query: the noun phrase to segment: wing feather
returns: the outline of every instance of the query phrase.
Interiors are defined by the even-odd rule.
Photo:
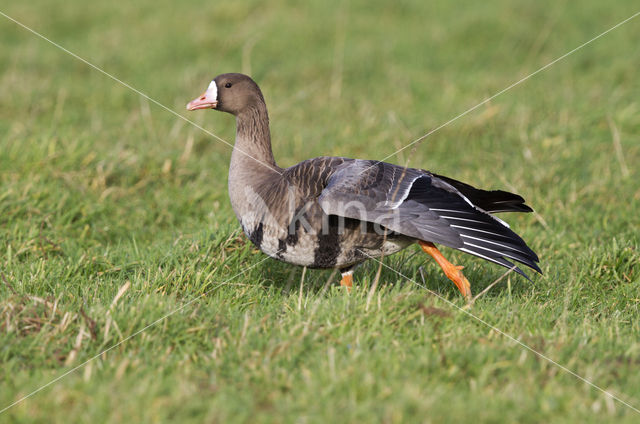
[[[530,209],[520,196],[502,191],[487,192],[451,179],[440,177],[423,170],[364,160],[351,160],[337,167],[318,199],[325,213],[376,223],[387,229],[421,240],[442,244],[482,258],[508,268],[513,266],[509,259],[523,264],[539,272],[538,257],[514,231],[503,221],[493,216],[473,201],[478,199],[493,210],[524,211]],[[517,272],[526,276],[520,269],[516,268]],[[487,193],[495,193],[493,197]]]

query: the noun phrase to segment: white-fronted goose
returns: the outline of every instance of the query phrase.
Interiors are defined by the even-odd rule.
[[[416,242],[433,257],[466,298],[471,294],[470,285],[459,267],[448,262],[433,244],[437,243],[468,253],[509,268],[513,267],[512,259],[539,272],[538,257],[508,225],[491,214],[498,212],[531,212],[521,196],[503,191],[483,191],[464,183],[423,170],[403,167],[383,162],[335,157],[317,157],[285,169],[277,166],[272,152],[267,107],[258,85],[248,76],[236,73],[218,75],[202,95],[187,104],[187,110],[216,109],[236,116],[236,139],[231,158],[228,187],[232,207],[247,237],[267,255],[288,263],[315,268],[338,268],[342,273],[341,285],[351,286],[353,268],[367,259],[392,254]],[[514,271],[526,276],[517,266]]]

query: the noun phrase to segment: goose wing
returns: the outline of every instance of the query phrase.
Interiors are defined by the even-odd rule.
[[[318,199],[323,211],[329,215],[336,215],[375,223],[389,230],[422,240],[441,244],[482,258],[508,268],[514,267],[510,260],[514,260],[540,272],[537,256],[516,233],[511,230],[506,223],[490,214],[473,201],[481,204],[493,211],[514,210],[522,211],[531,210],[520,197],[503,191],[491,192],[476,189],[469,185],[445,177],[441,177],[420,169],[408,168],[381,162],[362,160],[345,161],[337,167],[328,180]],[[527,277],[517,266],[515,271]]]

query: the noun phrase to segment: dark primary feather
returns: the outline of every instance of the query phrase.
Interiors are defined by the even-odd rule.
[[[426,176],[417,179],[405,201],[416,201],[427,206],[432,211],[436,212],[449,223],[451,228],[459,234],[463,241],[463,247],[456,247],[462,251],[475,255],[509,268],[514,265],[505,258],[514,260],[530,267],[538,272],[541,272],[537,264],[538,260],[537,256],[516,233],[509,229],[507,225],[486,212],[470,205],[458,192],[437,188],[439,178]],[[519,268],[514,270],[527,277]]]
[[[530,212],[534,211],[529,206],[524,203],[525,201],[522,197],[516,194],[499,190],[489,191],[478,189],[468,184],[443,176],[436,174],[431,175],[446,182],[454,187],[474,204],[485,211],[493,213],[504,212]]]
[[[363,220],[377,223],[393,231],[421,240],[433,242],[457,249],[509,268],[514,265],[508,260],[514,260],[540,272],[537,256],[516,233],[509,229],[506,224],[489,214],[487,209],[493,212],[502,211],[531,211],[520,196],[502,191],[495,192],[480,190],[461,182],[432,174],[423,170],[364,160],[345,160],[328,179],[327,184],[318,199],[325,213]],[[517,266],[515,271],[527,277]]]

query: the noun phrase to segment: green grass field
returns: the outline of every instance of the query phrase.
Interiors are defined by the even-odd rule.
[[[253,248],[241,233],[228,201],[226,185],[230,148],[0,15],[0,409],[8,405],[175,310],[182,309],[1,414],[0,422],[617,422],[638,422],[639,414],[446,303],[466,304],[435,263],[415,246],[383,261],[412,280],[382,267],[378,290],[369,295],[379,266],[373,261],[356,270],[356,286],[350,294],[336,285],[338,277],[327,271],[307,271],[271,260]],[[212,112],[186,113],[183,107],[220,72],[249,72],[262,87],[270,110],[275,156],[283,167],[320,154],[380,159],[639,11],[635,1],[449,2],[259,2],[155,1],[86,3],[8,0],[0,10],[232,143],[235,129],[232,116]],[[640,296],[639,187],[640,135],[640,16],[389,160],[421,167],[483,187],[518,191],[538,213],[503,216],[540,256],[544,276],[533,276],[532,283],[511,274],[478,299],[468,311],[640,409]],[[447,249],[452,261],[462,264],[476,294],[503,275],[506,269]]]

